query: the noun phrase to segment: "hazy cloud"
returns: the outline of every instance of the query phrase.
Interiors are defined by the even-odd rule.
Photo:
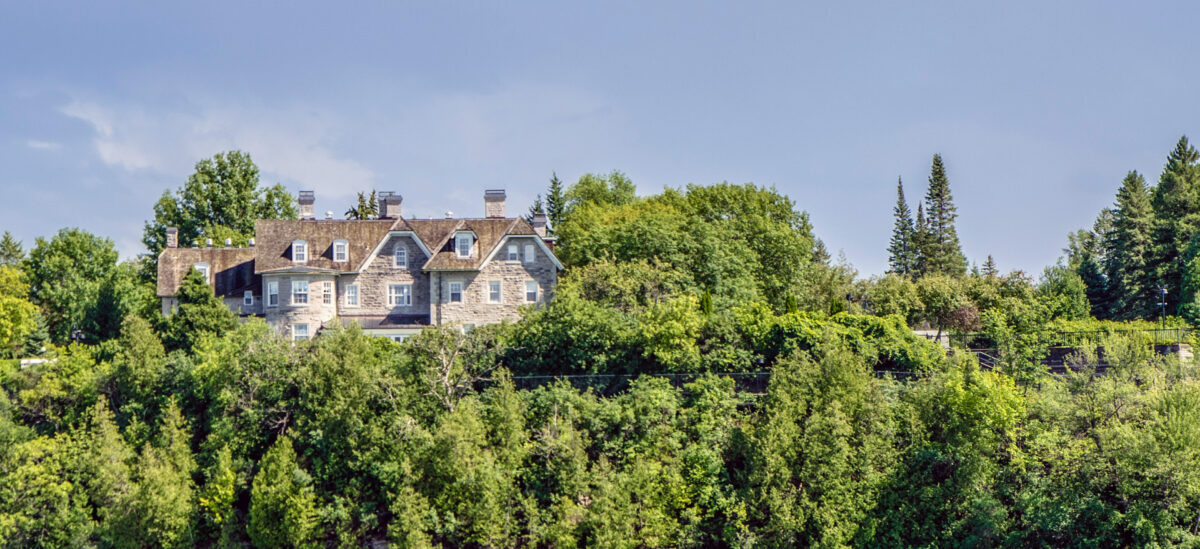
[[[52,151],[61,149],[61,144],[54,142],[30,139],[25,142],[30,149]]]

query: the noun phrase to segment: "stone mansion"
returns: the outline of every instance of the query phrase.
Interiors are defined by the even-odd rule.
[[[316,219],[313,214],[314,194],[304,190],[298,196],[299,220],[258,220],[249,247],[212,247],[211,240],[203,247],[179,247],[177,228],[168,228],[166,247],[158,258],[157,295],[161,298],[164,316],[173,312],[180,283],[193,267],[207,277],[217,296],[242,317],[262,316],[277,332],[298,340],[307,339],[332,323],[358,323],[367,333],[402,340],[427,326],[453,324],[465,329],[518,317],[520,307],[547,302],[553,295],[559,272],[563,267],[553,252],[553,238],[547,236],[546,216],[534,216],[531,223],[520,217],[505,217],[505,190],[489,190],[484,193],[485,218],[406,219],[401,216],[401,195],[381,192],[378,218],[365,220]]]

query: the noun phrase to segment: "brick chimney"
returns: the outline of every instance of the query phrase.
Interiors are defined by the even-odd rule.
[[[314,191],[299,191],[297,200],[298,206],[299,219],[306,220],[311,220],[315,219],[314,212],[314,204],[315,200]]]
[[[178,227],[167,227],[166,230],[166,244],[165,244],[167,248],[174,248],[178,247]]]
[[[505,218],[505,208],[506,194],[504,189],[492,189],[490,190],[485,190],[485,216],[489,218]]]
[[[377,194],[380,219],[396,219],[401,217],[402,196],[393,192],[388,191],[384,191]]]
[[[532,215],[531,224],[536,234],[542,238],[546,238],[547,234],[547,228],[548,218],[546,214],[540,212]]]

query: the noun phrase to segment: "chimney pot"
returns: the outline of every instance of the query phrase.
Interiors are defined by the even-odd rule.
[[[255,245],[255,240],[254,238],[250,238],[249,237],[248,244],[250,247],[254,247]]]
[[[447,210],[444,215],[447,219],[453,218],[453,212],[449,210]]]
[[[178,227],[168,227],[166,230],[166,247],[170,248],[174,248],[178,247]]]
[[[504,189],[490,189],[485,191],[485,217],[492,218],[505,218],[505,209],[506,193]]]
[[[315,219],[314,214],[313,205],[315,201],[314,191],[299,191],[297,199],[298,209],[298,218],[305,220],[310,220]]]
[[[231,248],[233,243],[231,238],[226,238],[225,241],[225,247],[229,248],[230,246]]]
[[[547,225],[548,219],[546,214],[539,212],[532,216],[531,224],[536,234],[544,239],[547,235]]]
[[[333,218],[334,212],[332,211],[326,211],[325,214],[325,219],[328,220],[332,220]]]
[[[211,248],[213,244],[213,240],[211,238],[207,238],[205,241],[205,243],[206,247]]]

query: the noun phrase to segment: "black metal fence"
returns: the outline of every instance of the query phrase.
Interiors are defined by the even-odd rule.
[[[1040,333],[1052,347],[1078,347],[1099,345],[1105,338],[1116,336],[1131,338],[1142,338],[1147,344],[1158,345],[1169,345],[1189,342],[1194,334],[1192,328],[1157,328],[1153,329],[1137,329],[1074,331],[1067,332],[1059,331]],[[985,334],[977,332],[973,333],[945,333],[940,336],[925,334],[925,339],[943,341],[951,347],[971,349],[995,349],[996,343]]]

